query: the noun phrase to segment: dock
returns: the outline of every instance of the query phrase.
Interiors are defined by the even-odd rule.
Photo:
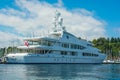
[[[106,60],[102,62],[104,63],[102,64],[120,64],[120,60]]]

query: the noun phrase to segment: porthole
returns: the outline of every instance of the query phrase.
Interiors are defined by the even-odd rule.
[[[56,61],[56,59],[53,60]]]
[[[66,36],[67,39],[69,39],[69,36]]]

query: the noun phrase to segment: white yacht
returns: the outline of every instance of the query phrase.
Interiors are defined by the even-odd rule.
[[[102,63],[106,56],[106,55],[100,52],[100,50],[94,47],[93,47],[91,43],[85,40],[81,39],[79,39],[70,33],[66,31],[65,27],[63,25],[63,19],[58,11],[56,11],[56,15],[54,19],[55,19],[54,24],[54,28],[52,32],[51,32],[46,36],[40,37],[36,37],[28,38],[24,39],[25,43],[25,45],[23,46],[18,46],[17,48],[17,52],[15,53],[10,53],[5,56],[6,63]]]

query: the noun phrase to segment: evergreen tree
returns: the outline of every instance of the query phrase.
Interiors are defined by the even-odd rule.
[[[120,37],[116,38],[111,37],[113,38],[105,38],[101,37],[103,38],[94,39],[92,42],[93,43],[95,47],[99,48],[103,53],[108,54],[109,57],[113,57],[111,58],[114,59],[118,58],[120,50]]]

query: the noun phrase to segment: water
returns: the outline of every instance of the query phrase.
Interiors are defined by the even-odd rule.
[[[120,80],[120,64],[0,64],[0,80]]]

